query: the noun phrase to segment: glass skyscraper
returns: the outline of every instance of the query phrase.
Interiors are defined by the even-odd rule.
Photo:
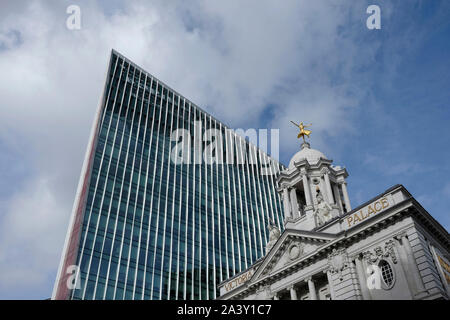
[[[92,130],[52,297],[54,299],[212,299],[216,297],[217,285],[222,281],[247,268],[263,255],[268,236],[267,224],[272,220],[279,226],[283,225],[281,200],[277,190],[276,176],[283,166],[210,115],[117,52],[112,51],[103,94]],[[213,129],[223,136],[204,140],[206,132]],[[183,129],[184,135],[178,136],[176,129]],[[180,153],[185,161],[177,163]],[[208,155],[217,161],[208,162]]]

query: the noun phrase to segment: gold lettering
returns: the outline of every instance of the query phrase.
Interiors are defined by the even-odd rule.
[[[352,220],[353,222],[353,217],[352,216],[348,216],[350,217],[347,217],[348,226],[350,227],[351,225]]]
[[[381,198],[381,199],[375,202],[370,204],[365,208],[356,213],[351,216],[348,216],[347,219],[348,227],[350,227],[364,220],[369,217],[373,214],[375,214],[383,210],[388,207],[389,207],[389,203],[387,199],[385,198]],[[363,210],[367,210],[366,212]]]
[[[383,209],[387,208],[389,205],[389,203],[387,199],[386,198],[382,198],[381,201]]]
[[[250,271],[240,276],[235,279],[231,280],[231,281],[224,285],[224,287],[227,292],[248,281],[253,274],[253,270]]]
[[[449,273],[450,271],[450,266],[439,256],[438,255],[438,259],[442,267],[448,271]]]
[[[366,219],[368,216],[367,214],[365,217],[363,210],[360,210],[360,212],[362,220]]]
[[[378,200],[377,203],[376,201],[374,205],[376,212],[382,211],[381,210],[383,209],[381,204]],[[377,205],[381,206],[378,208]]]

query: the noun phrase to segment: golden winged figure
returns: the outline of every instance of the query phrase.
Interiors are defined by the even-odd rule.
[[[300,129],[300,131],[297,137],[299,140],[302,136],[304,142],[306,142],[305,139],[305,134],[308,138],[310,136],[311,132],[310,130],[306,130],[305,128],[309,127],[313,124],[305,125],[304,126],[303,122],[300,122],[300,124],[294,123],[296,122],[291,121],[292,123]]]

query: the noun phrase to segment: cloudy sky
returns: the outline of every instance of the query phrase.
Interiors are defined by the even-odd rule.
[[[50,297],[74,198],[90,129],[103,86],[110,52],[112,47],[233,128],[280,128],[280,161],[286,164],[299,147],[295,129],[288,120],[312,122],[311,146],[322,151],[337,164],[347,166],[350,197],[354,207],[377,195],[398,182],[403,184],[448,231],[450,224],[450,125],[450,1],[337,1],[277,1],[269,0],[247,1],[116,1],[10,1],[0,2],[0,299],[13,298],[43,299]],[[381,30],[370,30],[366,28],[367,6],[377,4],[381,9]],[[66,8],[74,3],[81,8],[81,30],[68,30]]]

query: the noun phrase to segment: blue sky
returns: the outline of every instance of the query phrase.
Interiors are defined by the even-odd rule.
[[[402,183],[422,203],[424,207],[448,229],[450,225],[448,209],[450,203],[449,184],[450,170],[449,161],[450,130],[448,124],[450,117],[450,89],[450,62],[449,58],[450,46],[449,38],[450,34],[449,5],[436,1],[427,1],[408,6],[394,7],[389,20],[384,23],[385,29],[380,34],[381,46],[376,58],[376,62],[367,72],[377,79],[371,89],[371,96],[361,102],[363,106],[356,115],[355,128],[357,133],[353,139],[349,137],[345,144],[354,152],[344,156],[342,161],[352,173],[350,189],[353,201],[357,203],[396,183]],[[396,68],[390,75],[390,68]]]
[[[288,120],[313,122],[310,144],[347,169],[350,198],[354,207],[377,195],[393,185],[402,183],[439,222],[449,229],[450,178],[450,131],[448,123],[450,119],[450,1],[283,1],[283,5],[273,1],[124,1],[76,1],[82,12],[82,29],[75,31],[66,29],[67,7],[75,1],[38,1],[2,1],[0,7],[0,157],[0,299],[13,298],[43,299],[50,297],[74,198],[89,133],[104,81],[110,50],[114,48],[233,128],[280,128],[280,159],[285,165],[299,148],[295,129]],[[366,9],[371,3],[381,7],[381,30],[366,29]]]

